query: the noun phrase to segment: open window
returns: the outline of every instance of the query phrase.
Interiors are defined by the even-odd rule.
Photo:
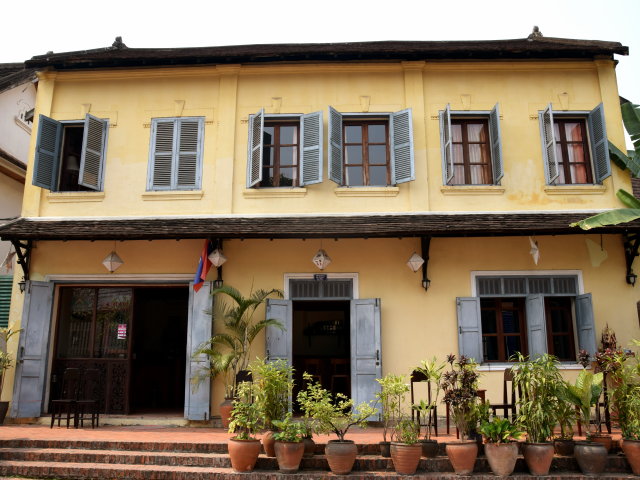
[[[546,182],[550,185],[581,184],[601,184],[611,173],[603,103],[589,112],[554,112],[550,103],[540,115],[540,125]]]
[[[57,121],[43,115],[39,115],[39,127],[37,139],[33,179],[32,184],[53,191],[71,191],[90,190],[101,191],[103,187],[103,179],[108,123],[108,119],[101,119],[87,114],[84,121]]]

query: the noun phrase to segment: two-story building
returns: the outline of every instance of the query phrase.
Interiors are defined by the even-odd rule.
[[[595,212],[620,206],[614,192],[630,188],[629,174],[610,164],[607,144],[624,145],[613,55],[626,55],[629,49],[615,42],[550,38],[533,35],[523,40],[256,45],[202,48],[129,49],[120,41],[105,49],[42,55],[25,62],[40,71],[36,115],[21,218],[0,228],[0,237],[17,245],[28,282],[25,292],[13,291],[25,304],[11,315],[11,324],[24,329],[14,348],[20,358],[12,389],[6,388],[13,417],[42,416],[66,367],[98,367],[104,378],[103,409],[111,413],[174,411],[196,420],[216,415],[225,389],[219,379],[194,391],[189,382],[199,365],[190,352],[212,333],[209,290],[216,280],[241,290],[281,288],[285,298],[270,301],[263,315],[283,321],[285,331],[270,331],[256,345],[254,355],[286,358],[300,371],[314,365],[328,386],[348,392],[358,401],[372,398],[382,373],[409,373],[421,359],[453,353],[469,355],[480,362],[488,398],[501,399],[503,371],[514,352],[555,354],[571,374],[579,348],[594,352],[601,330],[608,322],[622,345],[640,336],[632,262],[638,250],[638,222],[586,233],[568,225]],[[227,258],[222,268],[210,270],[204,289],[190,287],[206,239]]]

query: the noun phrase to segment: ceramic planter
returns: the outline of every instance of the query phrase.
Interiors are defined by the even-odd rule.
[[[576,442],[574,451],[574,455],[582,473],[589,475],[596,475],[602,473],[606,467],[607,455],[607,451],[603,444],[594,442]]]
[[[4,423],[6,416],[8,411],[9,403],[8,401],[2,401],[4,402],[0,402],[0,425]],[[2,380],[2,376],[0,374],[0,381]]]
[[[231,413],[233,408],[233,399],[225,399],[220,405],[220,413],[222,425],[223,429],[228,429],[231,417]]]
[[[531,474],[534,475],[547,475],[550,469],[551,463],[553,459],[554,451],[553,443],[525,443],[523,456]]]
[[[439,447],[437,440],[433,440],[421,439],[420,443],[422,447],[422,456],[426,458],[434,458],[438,455]]]
[[[380,450],[380,454],[382,457],[389,458],[391,457],[390,448],[391,442],[387,442],[383,441],[379,443]]]
[[[635,475],[640,475],[640,440],[624,439],[622,442],[621,447],[632,470]]]
[[[275,457],[275,440],[273,436],[273,431],[269,430],[264,433],[262,437],[262,441],[264,452],[267,457]]]
[[[396,473],[403,475],[412,475],[416,472],[422,453],[422,446],[420,443],[410,444],[395,442],[391,442],[390,451],[392,460]]]
[[[468,475],[472,473],[478,453],[478,447],[476,441],[471,440],[469,441],[465,441],[449,443],[446,446],[446,452],[449,459],[456,474],[461,475]]]
[[[305,458],[314,456],[315,452],[315,449],[316,445],[314,441],[311,437],[306,437],[303,439],[304,447],[304,452],[303,457],[306,457]]]
[[[293,473],[298,471],[304,453],[305,447],[303,442],[287,442],[275,441],[275,456],[276,456],[280,472],[285,473]]]
[[[518,443],[486,443],[484,449],[484,451],[492,471],[496,476],[509,476],[514,470],[518,453]]]
[[[347,440],[343,441],[333,440],[328,442],[325,448],[325,454],[330,468],[333,473],[337,475],[345,475],[351,472],[357,455],[357,447],[353,441]]]
[[[557,455],[564,456],[573,456],[574,452],[575,442],[573,439],[565,439],[557,438],[553,440],[554,450]]]
[[[608,453],[611,452],[613,442],[612,439],[611,435],[605,434],[597,434],[589,437],[590,441],[603,444]]]
[[[249,472],[253,470],[259,455],[261,445],[258,439],[241,440],[235,439],[230,439],[228,443],[228,450],[233,470],[237,472]]]

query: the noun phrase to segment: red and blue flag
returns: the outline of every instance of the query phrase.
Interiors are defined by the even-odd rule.
[[[209,240],[205,240],[201,253],[198,266],[194,279],[194,286],[193,284],[194,291],[198,292],[201,287],[202,287],[205,280],[212,264],[212,262],[208,258],[209,254],[213,253],[214,248],[213,243]]]

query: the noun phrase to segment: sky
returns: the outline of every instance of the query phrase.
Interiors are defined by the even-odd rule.
[[[5,1],[2,7],[3,24],[0,30],[0,63],[21,61],[52,51],[57,53],[110,46],[118,35],[128,47],[137,48],[208,46],[265,43],[312,43],[387,40],[475,40],[525,38],[536,24],[544,36],[596,40],[617,41],[629,47],[631,56],[616,56],[620,63],[617,68],[620,95],[636,103],[640,103],[640,0],[458,0],[454,1],[414,0],[325,0],[318,2],[283,0],[259,1],[253,0],[182,0],[170,3],[165,0],[113,0],[106,2],[83,0],[33,0],[29,2]]]

